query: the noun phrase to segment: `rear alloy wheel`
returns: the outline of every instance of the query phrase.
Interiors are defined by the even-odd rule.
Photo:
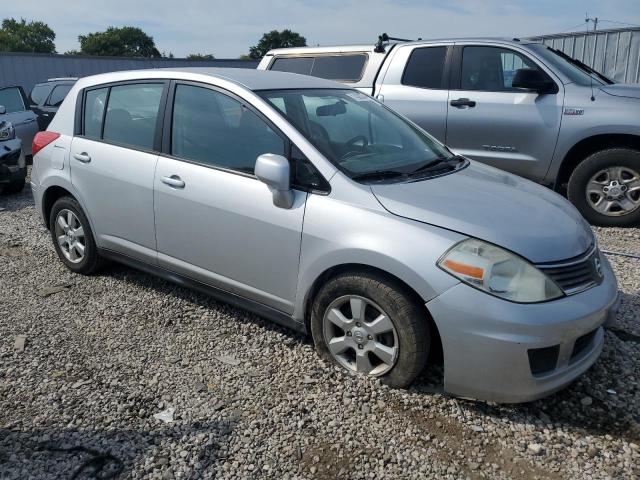
[[[568,196],[589,222],[595,225],[606,226],[630,226],[640,223],[640,152],[632,149],[610,149],[595,153],[577,166],[569,181]]]
[[[427,313],[421,308],[419,299],[407,292],[405,287],[396,281],[374,272],[343,273],[331,279],[320,289],[313,303],[311,323],[312,334],[318,353],[324,358],[352,373],[380,378],[387,385],[400,388],[408,386],[423,369],[428,358],[430,343]]]
[[[97,247],[88,221],[78,202],[73,197],[62,197],[55,202],[52,208],[50,216],[50,231],[53,243],[60,260],[73,272],[88,275],[99,269],[102,264],[102,260],[98,253]]]

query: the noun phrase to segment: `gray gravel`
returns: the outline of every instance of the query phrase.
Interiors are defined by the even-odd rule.
[[[309,340],[246,312],[125,267],[113,265],[94,278],[71,275],[57,259],[46,231],[37,218],[28,188],[20,195],[0,199],[0,479],[69,478],[82,466],[87,467],[78,478],[91,478],[91,466],[105,463],[100,475],[121,469],[118,478],[332,478],[516,478],[520,479],[637,478],[640,474],[640,260],[611,257],[623,294],[621,312],[612,330],[607,331],[604,353],[592,369],[567,389],[544,400],[520,406],[502,406],[451,398],[441,394],[442,369],[430,366],[416,385],[408,390],[392,390],[375,381],[352,376],[319,361]],[[640,230],[597,229],[603,248],[640,251]]]

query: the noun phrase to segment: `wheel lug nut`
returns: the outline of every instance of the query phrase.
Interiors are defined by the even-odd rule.
[[[372,335],[368,335],[368,340],[373,340],[373,339]]]
[[[356,322],[356,327],[361,327],[361,324],[358,322]]]
[[[347,336],[352,336],[352,332],[348,331],[346,333]]]
[[[358,348],[359,349],[363,349],[364,348],[362,344],[361,346],[359,343]]]

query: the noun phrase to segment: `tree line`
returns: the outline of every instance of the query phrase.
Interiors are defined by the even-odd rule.
[[[159,51],[152,37],[139,28],[131,26],[117,27],[110,26],[106,30],[77,36],[81,48],[65,52],[66,55],[114,56],[127,57],[160,58],[174,58],[173,54]],[[19,21],[12,18],[7,18],[2,21],[0,32],[0,52],[56,53],[55,42],[56,34],[46,23],[39,21],[27,22],[24,18]],[[286,29],[281,31],[275,30],[264,33],[256,45],[249,48],[248,54],[239,56],[242,59],[261,59],[270,49],[278,48],[306,46],[306,39],[298,33]],[[213,54],[191,53],[185,58],[195,60],[210,60],[215,58]]]

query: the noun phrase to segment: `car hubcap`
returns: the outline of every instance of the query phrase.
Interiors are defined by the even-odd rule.
[[[73,263],[79,263],[84,259],[86,246],[84,230],[77,216],[71,211],[67,209],[63,209],[57,214],[55,225],[55,234],[60,248],[66,259]]]
[[[640,174],[631,168],[625,167],[611,167],[601,170],[591,177],[587,185],[586,197],[591,207],[600,213],[609,216],[620,216],[628,214],[634,211],[640,207]]]
[[[323,327],[325,342],[332,356],[339,364],[352,371],[368,375],[377,376],[385,374],[395,365],[399,351],[399,343],[397,334],[394,324],[382,309],[372,301],[360,296],[349,295],[338,298],[330,304],[326,311],[323,321]]]

